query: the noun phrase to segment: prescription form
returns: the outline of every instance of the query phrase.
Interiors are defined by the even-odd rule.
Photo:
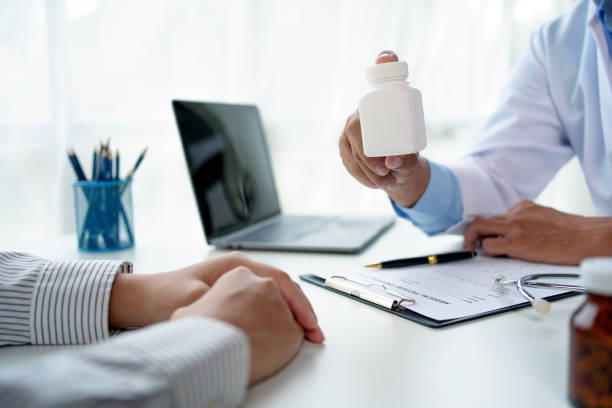
[[[494,258],[482,256],[471,259],[443,264],[406,267],[402,268],[354,271],[343,273],[317,273],[325,279],[335,275],[357,282],[372,284],[383,284],[387,290],[414,300],[414,304],[405,305],[407,309],[436,320],[455,319],[492,311],[527,302],[525,298],[520,294],[514,285],[501,288],[495,283],[495,278],[503,275],[507,279],[517,279],[528,274],[560,273],[575,274],[579,273],[579,267],[540,264],[505,258]],[[556,289],[527,288],[529,292],[536,297],[543,297],[568,292],[563,290]],[[570,284],[579,284],[577,279],[562,280]],[[371,287],[380,294],[385,293],[382,289]]]

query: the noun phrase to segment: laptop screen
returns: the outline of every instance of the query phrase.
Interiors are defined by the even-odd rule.
[[[200,215],[208,240],[246,227],[281,212],[268,153],[258,109],[254,106],[180,101],[174,100],[173,107]]]

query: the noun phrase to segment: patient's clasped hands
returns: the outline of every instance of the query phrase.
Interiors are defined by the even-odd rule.
[[[304,337],[315,343],[321,343],[325,340],[311,305],[299,287],[286,273],[268,265],[257,262],[240,253],[233,253],[199,263],[175,271],[146,275],[117,275],[113,284],[109,308],[109,327],[142,327],[166,320],[187,317],[205,317],[217,319],[233,325],[244,332],[251,346],[250,384],[254,383],[276,372],[291,360],[298,350]]]

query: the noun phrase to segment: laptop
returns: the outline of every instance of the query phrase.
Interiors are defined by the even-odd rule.
[[[173,100],[172,104],[205,236],[208,243],[221,248],[356,253],[364,249],[393,224],[394,216],[336,216],[286,215],[281,210],[260,115],[257,106]]]

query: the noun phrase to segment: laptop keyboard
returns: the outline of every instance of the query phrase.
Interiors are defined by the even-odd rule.
[[[326,225],[333,221],[333,217],[326,218],[322,217],[307,217],[309,216],[297,217],[281,218],[255,231],[235,237],[232,241],[253,242],[296,242],[305,236],[322,228]]]

